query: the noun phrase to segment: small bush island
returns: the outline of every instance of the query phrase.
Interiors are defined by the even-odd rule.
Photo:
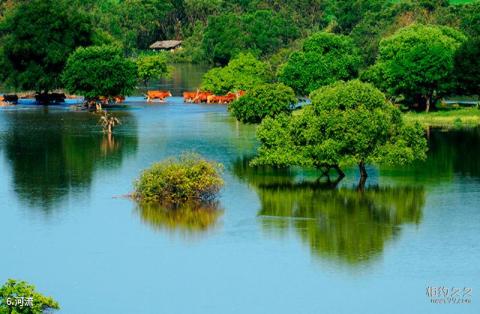
[[[242,97],[230,104],[229,109],[234,117],[245,123],[259,123],[266,117],[274,117],[281,113],[288,113],[292,111],[293,107],[297,102],[297,99],[293,90],[293,89],[281,83],[275,83],[273,84],[263,84],[255,87],[250,90]]]
[[[207,202],[215,199],[224,183],[221,177],[221,164],[214,163],[203,159],[200,155],[191,153],[181,155],[179,158],[170,158],[166,160],[155,164],[150,168],[143,171],[139,178],[135,183],[135,191],[134,195],[137,200],[152,202],[183,203],[188,201],[201,202]]]

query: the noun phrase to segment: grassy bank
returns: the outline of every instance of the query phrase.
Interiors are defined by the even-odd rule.
[[[411,122],[418,122],[424,126],[439,127],[460,127],[465,126],[469,127],[476,126],[480,125],[480,109],[476,108],[464,108],[460,109],[442,110],[440,111],[427,113],[423,112],[420,113],[410,112],[404,114],[404,120]]]

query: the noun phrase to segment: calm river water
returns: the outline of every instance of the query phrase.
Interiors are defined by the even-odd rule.
[[[129,100],[129,110],[115,111],[123,123],[111,138],[101,134],[94,114],[70,111],[65,107],[39,108],[27,105],[0,111],[0,265],[0,282],[10,277],[34,283],[40,291],[55,298],[62,307],[61,313],[357,313],[480,313],[480,129],[430,133],[430,153],[426,162],[402,168],[381,169],[370,167],[369,187],[363,192],[356,191],[356,172],[353,168],[338,188],[308,184],[319,174],[311,170],[291,170],[251,169],[247,165],[257,146],[254,127],[240,124],[230,118],[225,107],[217,105],[187,105],[178,97],[173,97],[165,104],[146,105],[140,98]],[[141,208],[124,196],[133,190],[132,183],[141,170],[166,157],[193,150],[225,165],[224,177],[226,182],[217,208],[198,213],[194,220],[152,208]],[[472,300],[470,304],[433,304],[427,293],[430,286],[460,289],[457,296]]]

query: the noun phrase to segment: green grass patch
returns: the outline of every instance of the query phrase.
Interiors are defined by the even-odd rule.
[[[430,126],[433,127],[445,127],[449,128],[456,127],[469,127],[476,126],[480,125],[480,109],[476,108],[463,108],[459,109],[442,110],[434,112],[427,113],[423,112],[419,113],[411,112],[405,113],[404,116],[405,121],[410,122],[418,122],[422,125],[426,127]]]

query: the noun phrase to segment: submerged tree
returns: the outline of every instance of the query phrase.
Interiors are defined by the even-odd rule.
[[[357,164],[360,171],[360,187],[364,186],[367,176],[365,164],[405,164],[417,159],[424,159],[427,146],[420,125],[406,125],[402,120],[400,111],[387,101],[384,95],[372,85],[355,80],[348,82],[340,82],[318,89],[311,94],[312,105],[305,108],[300,114],[289,115],[281,115],[276,118],[265,118],[257,131],[257,136],[261,143],[257,157],[252,161],[252,165],[289,166],[294,165],[321,168],[326,173],[333,168],[343,177],[341,166]]]
[[[311,36],[304,42],[302,50],[291,54],[286,64],[280,68],[279,77],[280,81],[293,88],[298,95],[307,95],[314,90],[322,86],[327,85],[339,80],[349,80],[356,76],[361,61],[358,50],[354,45],[353,41],[347,36],[333,34],[324,32],[320,32]]]
[[[91,44],[93,31],[90,19],[82,10],[72,10],[66,0],[33,0],[19,2],[1,23],[1,29],[5,35],[1,38],[3,48],[2,65],[5,69],[4,78],[7,85],[19,90],[33,90],[40,93],[46,93],[62,86],[60,75],[70,54],[79,46],[86,46]]]
[[[130,94],[136,86],[137,80],[137,71],[135,63],[124,57],[120,48],[109,46],[93,46],[86,48],[79,48],[70,56],[62,76],[63,81],[67,90],[72,93],[83,95],[87,101],[96,99],[101,96],[106,97],[125,96]]]
[[[364,76],[366,80],[372,81],[379,87],[391,95],[398,96],[403,95],[410,104],[416,104],[424,108],[428,112],[438,98],[452,90],[454,86],[453,74],[454,66],[454,58],[457,50],[467,38],[457,30],[445,26],[423,25],[413,24],[400,30],[393,35],[384,39],[380,43],[380,49],[378,61]]]

